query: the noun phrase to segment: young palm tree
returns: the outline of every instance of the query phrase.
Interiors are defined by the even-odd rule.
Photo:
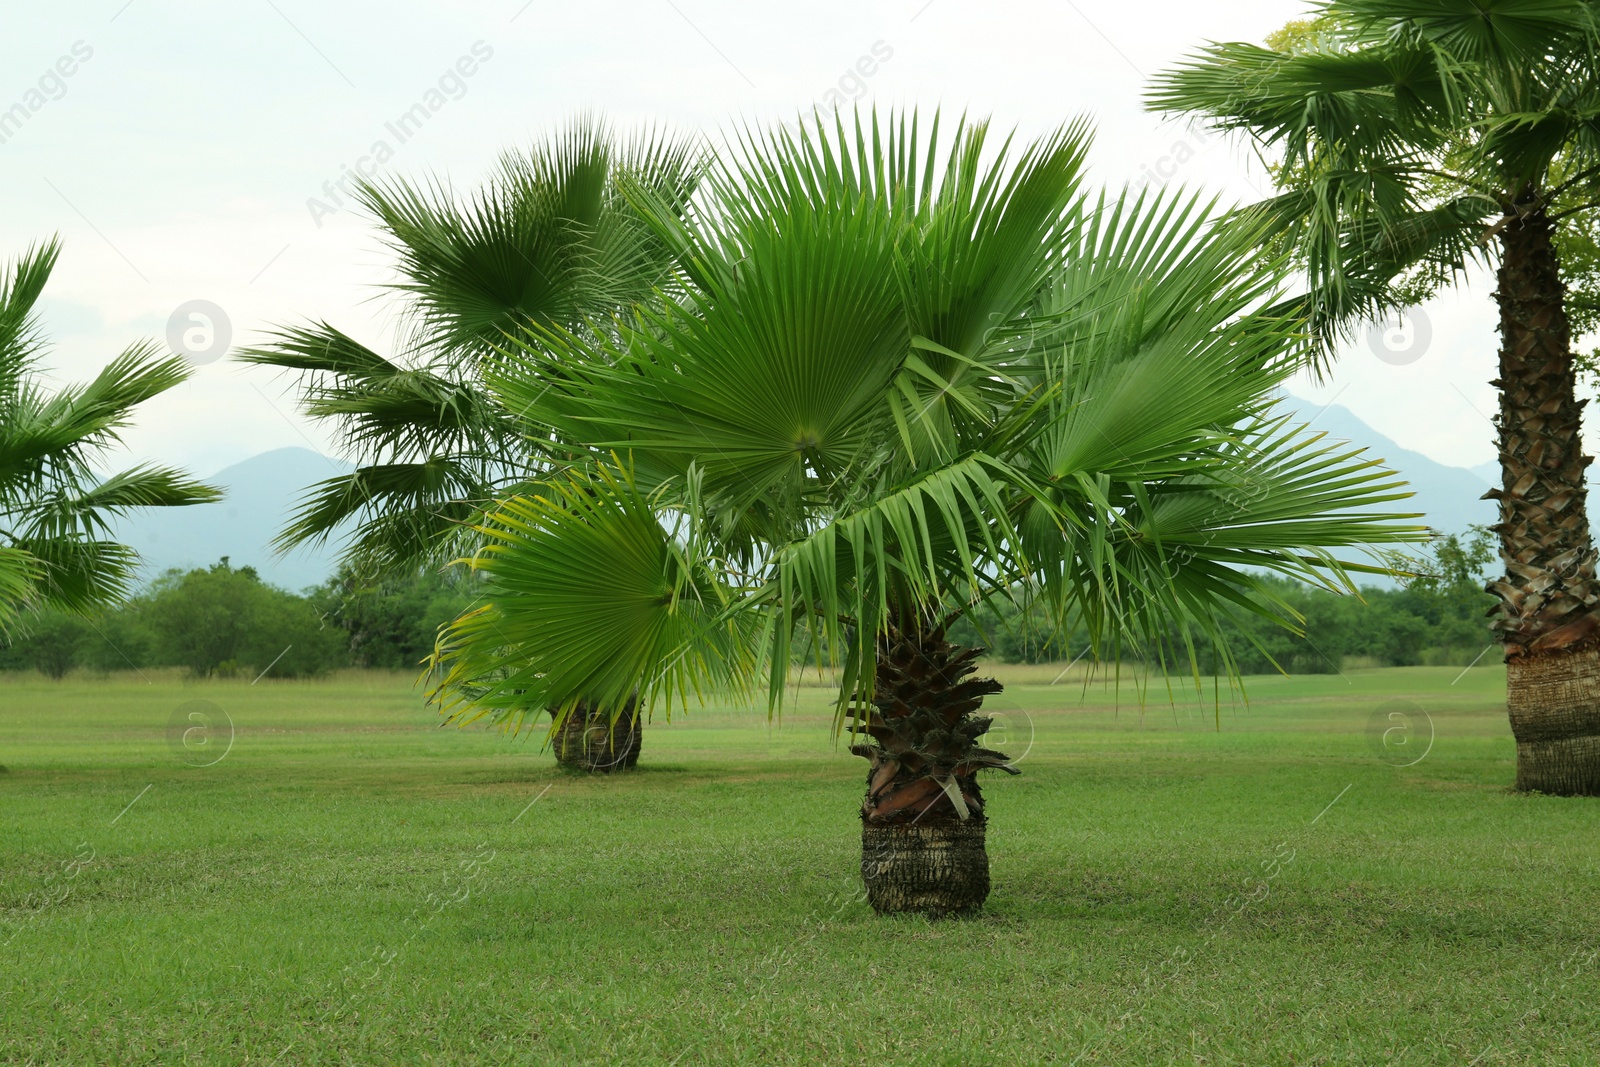
[[[34,308],[59,256],[59,244],[54,239],[26,250],[16,262],[0,268],[0,631],[11,627],[23,610],[53,607],[81,614],[123,598],[135,573],[139,554],[110,538],[112,519],[135,508],[181,506],[220,499],[221,492],[171,468],[142,465],[106,477],[98,463],[120,444],[120,434],[138,405],[187,379],[190,370],[180,358],[160,358],[152,344],[132,345],[85,385],[48,392],[37,381],[37,364],[44,345]]]
[[[796,631],[820,636],[843,664],[838,720],[869,765],[863,817],[863,874],[877,910],[956,914],[980,907],[989,889],[981,769],[1017,770],[986,745],[982,702],[1001,686],[973,676],[979,651],[949,642],[947,624],[988,595],[1038,595],[1061,625],[1082,617],[1104,650],[1177,627],[1181,644],[1217,629],[1217,612],[1231,603],[1293,623],[1250,567],[1336,584],[1344,579],[1335,549],[1420,535],[1365,507],[1405,495],[1385,472],[1355,454],[1317,446],[1268,415],[1271,392],[1293,366],[1299,322],[1257,312],[1282,285],[1284,262],[1257,254],[1258,232],[1212,226],[1206,205],[1178,197],[1086,202],[1079,187],[1087,130],[1073,125],[1016,153],[979,123],[960,123],[944,148],[936,120],[921,134],[915,117],[873,118],[832,130],[745,138],[737,161],[713,172],[691,212],[648,211],[684,263],[683,298],[604,336],[551,329],[529,337],[488,372],[493,388],[512,409],[536,398],[544,436],[565,442],[543,484],[505,501],[481,527],[488,544],[475,557],[489,600],[440,636],[433,696],[456,722],[487,717],[515,731],[528,708],[600,698],[671,704],[704,687],[748,688],[764,656],[774,705],[781,697]]]
[[[1556,252],[1558,228],[1591,220],[1600,208],[1600,8],[1591,0],[1514,4],[1446,0],[1428,6],[1392,0],[1331,0],[1284,51],[1237,43],[1212,45],[1189,64],[1159,77],[1150,99],[1156,110],[1205,116],[1217,128],[1241,131],[1273,157],[1282,194],[1258,207],[1312,278],[1309,313],[1324,340],[1381,311],[1415,301],[1452,281],[1475,259],[1495,262],[1501,331],[1498,436],[1502,472],[1497,530],[1506,575],[1488,586],[1499,602],[1492,625],[1508,662],[1508,706],[1518,745],[1517,788],[1561,794],[1600,794],[1600,595],[1586,503],[1585,470],[1564,287]]]
[[[404,181],[362,187],[361,200],[379,222],[398,261],[399,278],[390,288],[402,300],[407,350],[399,359],[386,358],[323,322],[287,328],[241,358],[302,373],[302,406],[308,415],[335,425],[358,469],[315,486],[277,542],[283,548],[323,541],[354,524],[344,561],[358,577],[442,565],[473,548],[472,525],[490,502],[536,475],[542,461],[527,451],[528,412],[506,408],[482,386],[481,364],[510,337],[535,326],[583,330],[621,315],[668,283],[670,261],[665,243],[640,222],[623,193],[632,184],[666,204],[682,203],[693,187],[695,164],[687,147],[650,136],[621,144],[597,121],[580,120],[568,131],[521,154],[507,154],[490,181],[464,202],[440,184],[419,187]],[[633,717],[621,732],[595,727],[592,708],[565,724],[555,748],[561,761],[596,771],[631,767],[638,758],[639,724]]]

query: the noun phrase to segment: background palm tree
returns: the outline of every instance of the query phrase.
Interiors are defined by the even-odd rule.
[[[482,386],[482,362],[510,337],[535,327],[606,331],[669,281],[670,256],[666,244],[640,221],[626,198],[629,187],[648,192],[658,204],[682,204],[693,188],[696,164],[689,147],[652,135],[621,143],[598,121],[583,118],[562,134],[502,159],[491,179],[464,201],[438,182],[419,186],[400,180],[361,187],[360,200],[378,221],[396,258],[400,277],[389,286],[402,308],[402,355],[386,358],[324,322],[282,329],[267,344],[245,352],[245,361],[300,371],[304,412],[335,427],[357,470],[317,484],[277,542],[281,548],[321,541],[354,526],[343,555],[349,583],[448,563],[476,546],[472,526],[495,499],[535,476],[545,462],[525,442],[532,425],[523,409],[507,409]],[[590,709],[565,726],[555,746],[562,761],[600,771],[630,767],[638,759],[638,719],[625,718],[621,732],[592,724]]]
[[[1450,0],[1423,6],[1395,0],[1332,0],[1274,49],[1235,43],[1209,46],[1193,62],[1158,78],[1149,101],[1158,110],[1204,116],[1217,128],[1241,131],[1272,157],[1281,194],[1257,208],[1311,276],[1310,317],[1324,341],[1385,309],[1412,303],[1461,277],[1470,261],[1495,263],[1501,332],[1498,437],[1502,470],[1497,527],[1505,575],[1488,586],[1499,602],[1492,624],[1508,662],[1508,706],[1518,745],[1517,788],[1564,794],[1600,794],[1600,595],[1586,502],[1585,472],[1565,292],[1556,246],[1559,227],[1581,225],[1600,208],[1600,4],[1572,0],[1527,4]]]
[[[172,468],[144,465],[106,476],[100,463],[119,443],[136,406],[186,380],[191,368],[177,357],[161,358],[152,343],[130,346],[87,384],[49,392],[38,382],[38,361],[45,346],[35,308],[58,258],[60,244],[54,239],[26,250],[17,261],[0,268],[0,631],[9,627],[24,609],[58,608],[83,614],[124,597],[137,570],[138,552],[110,538],[112,520],[133,508],[181,506],[218,500],[222,493]]]
[[[527,703],[572,705],[596,695],[671,704],[698,687],[748,688],[764,656],[771,701],[781,699],[796,632],[818,635],[843,667],[837,720],[870,766],[863,806],[863,874],[876,909],[953,915],[980,907],[989,890],[981,769],[1017,770],[982,742],[991,721],[979,712],[1000,684],[974,677],[979,650],[948,641],[947,624],[989,596],[1039,597],[1062,628],[1082,620],[1104,653],[1129,641],[1160,656],[1191,653],[1194,634],[1218,635],[1219,612],[1232,606],[1295,622],[1251,567],[1337,584],[1345,579],[1333,549],[1422,535],[1364,507],[1406,495],[1387,473],[1353,452],[1319,446],[1267,415],[1272,390],[1293,367],[1299,320],[1256,312],[1283,284],[1284,259],[1258,255],[1259,232],[1213,226],[1207,205],[1188,197],[1085,201],[1079,183],[1087,130],[1076,124],[1016,152],[981,123],[959,124],[945,145],[936,118],[922,134],[914,115],[744,140],[736,160],[715,170],[689,213],[649,212],[684,266],[684,297],[606,336],[547,329],[493,365],[488,378],[508,408],[533,404],[566,469],[491,513],[475,565],[486,577],[487,602],[440,637],[433,695],[457,722],[486,717],[517,730]],[[1180,636],[1163,650],[1150,645],[1169,629]]]

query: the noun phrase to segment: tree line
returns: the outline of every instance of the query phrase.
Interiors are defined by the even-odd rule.
[[[225,678],[268,671],[271,678],[311,677],[344,667],[416,670],[433,650],[438,629],[475,605],[467,578],[423,568],[387,579],[364,581],[347,567],[318,587],[296,594],[267,584],[251,566],[233,567],[226,557],[209,568],[170,570],[116,609],[94,617],[44,610],[0,648],[0,670],[33,670],[58,679],[76,669],[99,672],[178,666],[196,676]],[[1465,665],[1481,654],[1490,637],[1483,617],[1494,601],[1483,590],[1482,571],[1492,558],[1489,534],[1479,527],[1467,535],[1442,537],[1414,580],[1397,589],[1366,587],[1357,598],[1279,578],[1267,578],[1305,620],[1303,637],[1257,616],[1235,611],[1223,617],[1227,646],[1241,673],[1332,673],[1348,666]],[[1070,660],[1087,646],[1088,634],[1051,628],[1042,609],[1024,610],[1010,597],[994,599],[952,627],[952,639],[987,649],[995,661],[1032,664]],[[1214,643],[1197,643],[1197,662],[1202,674],[1226,672]],[[807,648],[796,646],[795,659],[807,658]]]
[[[319,586],[298,595],[266,583],[250,566],[234,567],[226,557],[208,568],[168,570],[142,591],[109,610],[90,615],[47,609],[34,613],[0,645],[0,670],[34,670],[57,679],[76,669],[105,672],[177,667],[197,677],[312,677],[345,667],[415,669],[432,650],[437,627],[467,610],[473,599],[456,576],[421,570],[388,579],[363,581],[346,569]]]
[[[1222,614],[1223,642],[1239,674],[1322,674],[1353,667],[1465,665],[1479,659],[1493,639],[1485,618],[1495,601],[1484,589],[1483,571],[1494,558],[1490,532],[1478,526],[1465,535],[1445,535],[1434,543],[1431,558],[1411,560],[1413,577],[1397,588],[1364,587],[1356,597],[1269,575],[1261,578],[1304,619],[1302,635],[1253,613],[1235,610]],[[996,599],[951,627],[952,640],[988,647],[992,657],[1008,663],[1045,663],[1072,660],[1089,645],[1088,635],[1079,627],[1066,632],[1051,626],[1042,607],[1024,611],[1013,599]],[[1190,673],[1186,649],[1176,631],[1167,634],[1163,650],[1143,649],[1144,658],[1160,660],[1175,674]],[[1195,641],[1195,666],[1202,675],[1226,674],[1227,668],[1214,640],[1200,635]]]

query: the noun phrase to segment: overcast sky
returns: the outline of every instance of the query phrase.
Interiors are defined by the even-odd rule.
[[[0,136],[0,256],[8,260],[29,243],[59,233],[66,249],[44,303],[54,380],[83,379],[136,338],[164,338],[175,308],[205,299],[226,312],[235,348],[274,323],[321,317],[379,348],[387,348],[390,307],[373,297],[388,271],[373,230],[323,190],[384,140],[393,152],[382,173],[445,176],[462,188],[476,183],[501,151],[542,134],[587,108],[626,128],[653,122],[714,137],[735,122],[780,120],[836,99],[977,113],[1033,136],[1084,113],[1098,125],[1090,180],[1115,187],[1149,177],[1207,187],[1233,202],[1258,198],[1269,186],[1243,149],[1143,113],[1139,103],[1149,78],[1206,40],[1256,40],[1306,10],[1297,2],[1193,2],[888,0],[765,5],[718,0],[367,2],[114,0],[8,6],[0,51]],[[1383,360],[1366,341],[1349,346],[1328,383],[1296,382],[1293,390],[1320,403],[1336,400],[1404,446],[1461,467],[1491,460],[1495,339],[1490,282],[1482,281],[1424,308],[1432,339],[1413,349],[1405,334],[1388,340],[1402,351]],[[139,456],[186,464],[202,474],[274,447],[332,447],[296,414],[289,382],[225,359],[202,366],[192,382],[146,406],[129,440]],[[403,144],[387,127],[419,102],[436,108]]]

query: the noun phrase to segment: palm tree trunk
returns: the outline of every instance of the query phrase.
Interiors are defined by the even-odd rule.
[[[622,715],[613,726],[607,713],[598,707],[587,704],[581,705],[568,715],[554,743],[558,763],[573,769],[595,773],[609,773],[631,769],[637,764],[641,747],[642,733],[636,698],[631,697]]]
[[[852,745],[851,751],[871,762],[863,804],[862,871],[869,902],[879,914],[915,912],[934,918],[972,914],[981,908],[991,888],[985,843],[987,816],[976,772],[990,766],[1017,773],[1002,754],[978,747],[976,741],[989,727],[989,719],[975,715],[985,696],[1001,692],[1002,686],[992,679],[971,678],[981,649],[962,648],[945,641],[942,627],[914,625],[893,628],[877,639],[875,693],[870,706],[851,709],[861,727],[877,743]]]
[[[1499,444],[1503,475],[1502,486],[1486,495],[1499,503],[1498,533],[1506,575],[1487,586],[1499,599],[1492,625],[1504,646],[1508,671],[1508,711],[1517,746],[1517,789],[1563,795],[1600,795],[1600,622],[1594,550],[1586,510],[1585,469],[1593,461],[1582,453],[1581,402],[1577,400],[1563,287],[1552,242],[1552,225],[1532,194],[1503,224],[1497,296],[1501,317]]]

